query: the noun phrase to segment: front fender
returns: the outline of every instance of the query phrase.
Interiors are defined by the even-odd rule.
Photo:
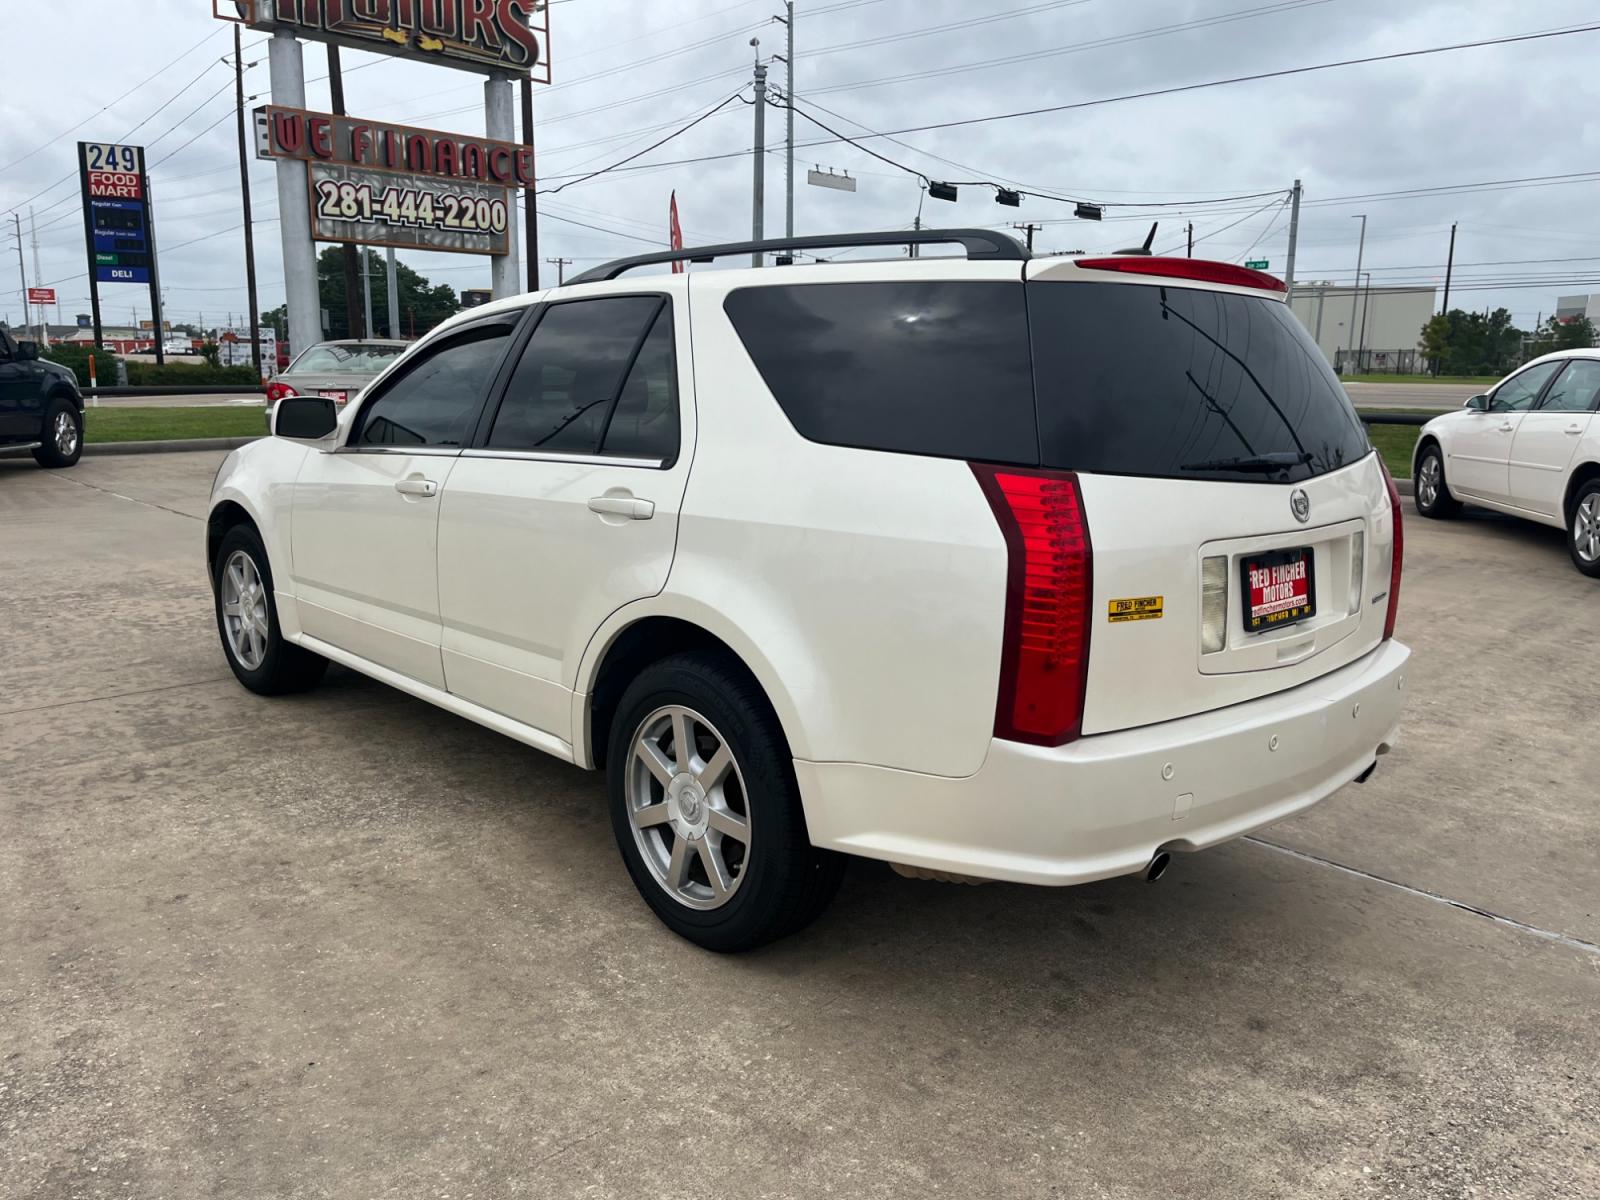
[[[293,569],[290,536],[294,485],[309,450],[306,446],[283,439],[267,437],[231,452],[215,477],[208,509],[207,533],[210,529],[209,515],[226,502],[240,506],[256,527],[265,547],[272,576],[280,626],[286,639],[295,640],[302,632],[292,589]]]

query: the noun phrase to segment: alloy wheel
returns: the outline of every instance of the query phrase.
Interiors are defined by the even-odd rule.
[[[657,884],[683,906],[699,910],[713,910],[729,902],[743,881],[751,843],[751,819],[742,774],[727,741],[705,717],[683,706],[671,705],[656,709],[641,722],[632,739],[625,784],[629,821],[637,847]]]
[[[266,589],[256,565],[248,553],[239,549],[230,556],[224,566],[221,579],[221,598],[224,628],[230,649],[238,663],[247,670],[258,670],[266,657],[269,629]]]
[[[1432,508],[1439,498],[1441,483],[1441,467],[1437,456],[1430,454],[1423,461],[1417,480],[1417,493],[1419,501],[1424,508]]]
[[[53,431],[53,438],[58,454],[69,459],[77,450],[79,438],[77,425],[70,412],[62,411],[55,416]]]
[[[1585,496],[1575,509],[1572,532],[1574,548],[1579,559],[1585,563],[1594,563],[1600,559],[1600,492],[1592,492]]]

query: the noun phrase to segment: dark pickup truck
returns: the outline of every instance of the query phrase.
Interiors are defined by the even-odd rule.
[[[50,468],[70,467],[78,461],[82,450],[84,402],[72,371],[58,364],[40,359],[36,342],[17,342],[6,328],[0,326],[0,449],[30,449],[39,465]]]

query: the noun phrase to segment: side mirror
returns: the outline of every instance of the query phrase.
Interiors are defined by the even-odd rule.
[[[40,358],[40,348],[36,342],[26,341],[18,343],[18,361],[34,361]]]
[[[1463,407],[1473,412],[1485,412],[1489,411],[1491,399],[1487,393],[1473,396],[1466,400]]]
[[[278,401],[272,414],[272,433],[277,436],[299,440],[319,441],[334,433],[337,422],[337,412],[334,400],[322,397],[288,396]]]

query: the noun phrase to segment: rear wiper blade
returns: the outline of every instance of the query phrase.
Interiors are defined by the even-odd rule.
[[[1298,453],[1281,452],[1261,455],[1183,464],[1180,469],[1190,471],[1228,470],[1269,473],[1309,464],[1315,456],[1308,452]]]

